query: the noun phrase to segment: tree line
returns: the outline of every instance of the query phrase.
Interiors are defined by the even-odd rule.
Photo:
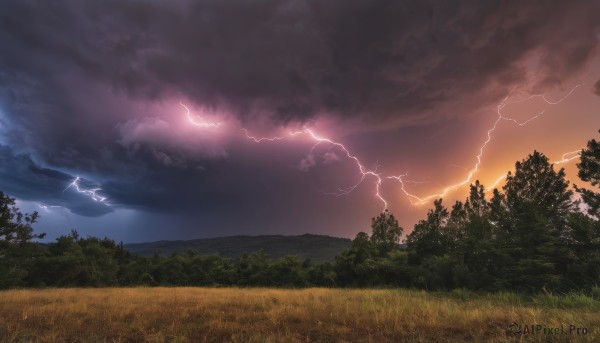
[[[591,185],[592,190],[574,185],[575,192],[570,188],[563,169],[556,170],[545,155],[536,151],[515,164],[514,173],[509,172],[502,190],[494,189],[488,200],[484,186],[477,181],[471,185],[468,197],[447,207],[440,198],[435,200],[425,219],[419,221],[400,246],[403,231],[394,216],[387,210],[372,219],[371,234],[360,232],[352,242],[351,247],[339,255],[330,263],[315,263],[292,256],[272,260],[262,251],[231,258],[214,255],[198,255],[192,251],[166,256],[141,257],[130,254],[123,246],[107,238],[80,237],[76,231],[58,238],[53,243],[43,244],[35,242],[44,234],[34,234],[32,226],[38,218],[38,213],[24,214],[15,206],[15,200],[0,192],[0,288],[39,287],[167,286],[364,287],[406,287],[433,290],[447,290],[457,288],[488,291],[510,290],[528,293],[543,290],[557,292],[588,291],[600,284],[600,143],[592,139],[582,151],[578,165],[578,178]]]

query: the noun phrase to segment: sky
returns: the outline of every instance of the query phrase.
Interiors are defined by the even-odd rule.
[[[24,1],[10,0],[0,2],[0,190],[16,199],[21,210],[42,214],[34,231],[47,233],[47,241],[75,229],[81,234],[134,242],[242,235],[313,233],[352,238],[360,231],[370,232],[370,219],[388,207],[408,234],[439,196],[447,206],[465,198],[469,183],[478,179],[487,187],[502,187],[502,176],[535,149],[542,152],[577,183],[577,153],[600,128],[600,1],[442,1],[190,0]]]

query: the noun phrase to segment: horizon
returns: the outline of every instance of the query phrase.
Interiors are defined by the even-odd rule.
[[[41,218],[34,231],[47,233],[46,243],[75,229],[83,236],[107,237],[119,241],[136,243],[240,236],[313,234],[352,239],[358,232],[369,230],[371,219],[387,208],[396,216],[406,236],[431,207],[434,199],[443,198],[445,206],[466,198],[469,185],[479,179],[485,187],[502,187],[505,174],[535,150],[542,152],[575,183],[584,184],[577,177],[578,152],[600,129],[600,3],[507,4],[469,4],[458,9],[444,3],[407,5],[378,3],[364,4],[295,2],[234,4],[179,2],[149,3],[130,0],[99,4],[64,1],[57,5],[46,3],[5,3],[0,6],[4,52],[0,57],[0,190],[13,197],[24,212],[39,211]]]
[[[204,240],[224,238],[245,237],[254,237],[275,236],[290,237],[307,236],[305,235],[314,236],[322,236],[326,237],[344,239],[351,240],[351,238],[331,236],[329,235],[317,234],[306,233],[302,234],[287,235],[283,234],[261,235],[241,235],[223,236],[211,237],[195,238],[191,238],[183,240],[161,240],[157,241],[137,242],[122,242],[125,244],[143,244],[147,243],[166,242],[185,241]],[[109,238],[111,237],[106,237]]]

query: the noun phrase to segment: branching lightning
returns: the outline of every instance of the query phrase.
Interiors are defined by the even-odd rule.
[[[79,178],[81,177],[76,177],[63,191],[63,193],[69,189],[69,188],[73,188],[74,189],[79,193],[83,194],[89,197],[95,201],[103,203],[106,203],[107,198],[102,196],[97,193],[102,190],[100,189],[102,188],[85,189],[81,187],[79,183],[81,179]]]
[[[465,185],[472,181],[474,175],[478,170],[481,163],[481,158],[485,149],[490,141],[492,140],[492,134],[496,129],[500,121],[504,119],[503,115],[501,113],[501,109],[507,105],[508,96],[498,105],[497,110],[498,116],[492,127],[487,132],[487,137],[483,144],[479,147],[479,152],[475,157],[477,161],[473,167],[469,170],[466,178],[460,182],[450,185],[443,189],[441,193],[433,194],[423,197],[419,197],[408,192],[405,188],[404,182],[402,178],[404,175],[392,176],[388,176],[388,179],[395,179],[400,183],[402,192],[412,200],[416,200],[416,204],[423,204],[434,198],[444,197],[448,192]]]
[[[380,190],[382,179],[381,175],[375,170],[368,170],[355,155],[351,154],[344,144],[337,142],[325,137],[320,136],[310,129],[306,127],[299,131],[288,132],[288,137],[292,137],[300,135],[306,135],[317,143],[311,148],[310,152],[311,154],[319,144],[326,143],[338,148],[344,153],[346,157],[354,161],[359,170],[360,178],[357,183],[344,189],[339,189],[339,192],[332,194],[337,195],[345,195],[350,193],[358,187],[367,177],[371,176],[375,178],[376,186],[375,196],[383,203],[384,209],[388,209],[388,203],[386,199],[382,197]],[[253,140],[254,142],[271,141],[275,141],[283,139],[287,137],[259,137],[251,136],[246,129],[242,129],[246,136],[246,138]]]
[[[550,162],[551,164],[558,165],[567,163],[580,157],[581,153],[581,148],[580,150],[576,150],[569,152],[564,153],[561,158],[560,160]],[[490,191],[494,189],[501,182],[506,179],[506,175],[502,174],[504,175],[499,176],[490,186],[486,188],[486,191]]]
[[[537,94],[531,95],[523,100],[506,103],[502,108],[507,105],[512,104],[521,103],[529,100],[535,98],[541,98],[546,104],[551,105],[556,105],[560,103],[569,97],[574,93],[577,88],[583,85],[582,83],[576,85],[565,95],[557,101],[551,101],[547,99],[545,95],[541,94]],[[501,114],[499,110],[498,114],[503,118],[501,119],[505,120],[510,121],[515,123],[516,125],[521,126],[525,125],[530,122],[538,118],[544,114],[548,107],[547,107],[540,112],[526,120],[522,122],[519,122],[513,118],[509,118]]]
[[[81,178],[77,177],[63,190],[63,193],[70,188],[74,188],[77,192],[87,196],[93,200],[98,202],[103,203],[108,205],[107,200],[108,198],[97,193],[102,190],[99,188],[86,189],[80,185]],[[206,128],[217,128],[223,124],[220,122],[208,122],[201,118],[194,118],[190,112],[189,108],[180,102],[180,105],[185,108],[189,122],[193,125]],[[39,205],[43,210],[47,212],[49,211],[49,207],[44,205]]]
[[[548,107],[523,122],[519,122],[512,118],[506,116],[501,112],[507,105],[525,101],[539,96],[547,105],[557,105],[573,94],[577,88],[583,85],[582,83],[576,85],[563,97],[556,101],[550,101],[543,95],[538,94],[532,95],[526,99],[520,101],[508,102],[510,94],[502,100],[500,104],[497,107],[497,117],[492,126],[487,132],[487,137],[483,144],[479,147],[479,153],[475,156],[476,162],[474,166],[469,170],[466,178],[459,182],[446,187],[440,193],[428,195],[429,196],[419,197],[410,193],[405,189],[402,175],[398,176],[388,176],[389,179],[395,179],[400,183],[402,192],[411,199],[417,201],[413,204],[421,205],[432,199],[443,197],[449,192],[467,184],[472,181],[473,177],[478,170],[481,163],[481,159],[485,149],[492,139],[492,135],[497,128],[499,123],[504,120],[512,122],[519,126],[522,126],[538,118],[545,113]],[[503,178],[503,176],[494,182],[494,186],[498,184]],[[565,160],[565,155],[563,155],[563,160]],[[575,156],[570,159],[576,158],[578,156]]]
[[[583,83],[576,85],[563,97],[555,101],[548,100],[545,95],[539,94],[532,95],[525,99],[513,102],[509,101],[512,92],[503,99],[497,107],[497,117],[493,124],[487,131],[486,138],[480,147],[475,158],[476,162],[471,169],[463,168],[468,172],[465,178],[458,182],[445,187],[440,193],[423,196],[418,196],[409,192],[405,187],[405,183],[426,183],[404,179],[408,173],[385,176],[376,169],[369,169],[343,144],[315,133],[312,129],[305,127],[298,131],[290,131],[286,136],[264,137],[257,137],[250,134],[246,128],[241,129],[246,138],[256,143],[267,141],[272,142],[301,135],[306,136],[315,142],[309,153],[309,157],[319,144],[328,144],[342,151],[346,157],[355,163],[360,176],[356,183],[346,188],[340,189],[335,193],[329,193],[336,195],[346,195],[354,191],[367,177],[372,177],[375,182],[375,197],[383,203],[384,209],[388,209],[388,201],[380,194],[383,181],[387,179],[397,181],[403,194],[415,205],[422,205],[435,198],[443,197],[450,192],[471,182],[479,169],[485,149],[492,140],[494,133],[502,121],[512,122],[518,126],[523,126],[543,115],[548,107],[524,121],[520,122],[503,114],[502,110],[508,105],[523,102],[533,98],[541,98],[548,106],[559,104],[572,95]],[[223,123],[219,122],[214,123],[205,121],[201,118],[195,121],[188,108],[183,103],[179,104],[186,109],[189,121],[195,126],[218,128]],[[556,164],[566,163],[579,157],[579,150],[565,153],[560,160],[552,163]],[[493,188],[506,177],[501,175],[488,190]],[[87,191],[91,197],[96,197],[95,190]],[[71,185],[77,187],[75,180]]]

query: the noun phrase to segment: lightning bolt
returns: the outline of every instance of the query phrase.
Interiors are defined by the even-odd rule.
[[[358,168],[360,175],[359,181],[353,185],[344,189],[339,189],[339,192],[330,194],[337,195],[345,195],[350,193],[354,190],[368,177],[374,177],[376,188],[375,197],[379,199],[384,205],[384,210],[388,208],[388,202],[380,193],[381,186],[383,181],[381,175],[376,170],[370,170],[365,167],[358,157],[352,154],[344,144],[334,141],[329,138],[323,137],[316,133],[311,129],[305,127],[301,130],[295,132],[289,131],[287,137],[283,136],[273,137],[259,137],[251,136],[245,128],[241,129],[245,134],[246,138],[250,139],[257,143],[265,141],[276,141],[284,139],[288,137],[294,137],[300,135],[304,135],[316,142],[312,147],[309,153],[310,155],[318,145],[325,143],[337,148],[343,152],[345,156],[353,161]]]
[[[346,195],[354,191],[366,178],[373,178],[375,182],[375,197],[384,204],[384,210],[388,208],[388,202],[381,194],[381,188],[384,180],[394,180],[400,184],[401,192],[410,199],[412,205],[422,205],[432,199],[446,196],[450,192],[471,182],[478,171],[482,162],[482,157],[486,148],[491,141],[498,126],[502,121],[509,121],[519,126],[523,126],[543,115],[549,107],[547,107],[524,121],[520,122],[503,114],[502,110],[508,105],[526,101],[535,98],[540,98],[549,106],[559,104],[572,95],[583,83],[575,85],[566,95],[556,101],[548,100],[544,94],[534,94],[523,100],[510,102],[512,91],[497,105],[497,117],[493,124],[487,131],[486,138],[480,147],[475,158],[476,162],[471,169],[460,167],[468,172],[466,177],[460,181],[445,187],[441,192],[420,197],[409,192],[405,187],[405,183],[426,183],[403,179],[409,175],[407,174],[385,176],[377,171],[377,167],[373,170],[366,168],[359,158],[355,155],[343,144],[318,134],[310,128],[304,127],[298,131],[289,131],[287,136],[261,137],[252,136],[245,127],[241,129],[246,138],[256,143],[277,141],[301,135],[306,136],[315,142],[309,153],[309,157],[319,144],[328,144],[340,150],[349,159],[354,161],[360,176],[356,183],[346,188],[340,189],[335,193],[327,193],[335,195]],[[180,102],[180,105],[186,109],[189,121],[196,126],[218,128],[222,123],[211,123],[203,120],[195,121],[192,117],[188,108]],[[565,163],[578,157],[577,151],[573,151],[563,154],[562,159],[553,163],[558,164]],[[501,176],[494,182],[494,186],[503,180],[506,176]]]
[[[47,213],[50,213],[50,208],[59,208],[62,206],[50,206],[39,204],[38,203],[38,207],[39,207]]]
[[[557,164],[562,164],[567,163],[571,161],[580,157],[581,155],[581,150],[583,149],[578,149],[580,150],[576,150],[569,152],[567,152],[563,154],[560,160],[552,162],[550,163]]]
[[[196,126],[207,128],[217,128],[221,126],[223,124],[220,122],[209,122],[200,117],[196,117],[197,119],[194,118],[191,113],[189,108],[187,106],[180,102],[180,105],[185,108],[185,109],[187,113],[187,117],[190,123]]]
[[[89,197],[95,201],[103,203],[107,200],[107,198],[102,196],[96,192],[101,191],[101,188],[85,189],[82,188],[79,183],[81,179],[78,175],[63,191],[63,193],[69,189],[70,188],[74,188],[77,192],[85,195]]]
[[[497,107],[497,117],[490,129],[487,132],[487,137],[479,149],[479,153],[475,156],[476,162],[473,167],[469,170],[466,178],[454,184],[448,186],[438,193],[420,197],[410,193],[406,190],[403,179],[403,175],[395,176],[388,176],[387,179],[394,179],[399,182],[401,186],[401,190],[406,196],[415,201],[413,204],[420,205],[427,203],[429,200],[446,196],[449,192],[465,185],[471,182],[475,174],[479,169],[484,151],[487,146],[492,140],[493,134],[501,121],[509,121],[514,123],[520,127],[538,118],[544,114],[548,107],[523,122],[519,122],[512,118],[506,116],[501,112],[507,105],[522,102],[530,99],[540,97],[547,105],[557,105],[572,95],[578,87],[584,85],[581,83],[576,85],[563,97],[556,101],[551,101],[546,98],[545,95],[537,94],[529,96],[528,98],[520,101],[509,102],[512,91],[503,99]],[[499,178],[494,184],[495,186],[503,179]]]
[[[245,133],[246,138],[250,139],[257,143],[264,141],[275,141],[284,139],[287,137],[259,137],[251,136],[248,131],[248,130],[244,128],[240,129]],[[290,137],[295,135],[295,133],[289,132]],[[298,133],[302,133],[300,132],[296,132],[296,135]]]
[[[486,192],[492,191],[500,182],[506,179],[506,175],[504,174],[500,176],[490,185],[490,186],[486,188]]]
[[[366,177],[371,176],[375,178],[376,182],[376,191],[375,195],[384,205],[384,210],[388,208],[388,202],[382,196],[380,192],[382,181],[381,175],[374,170],[368,170],[360,161],[357,157],[350,153],[350,151],[341,143],[333,141],[331,139],[319,136],[310,129],[304,128],[303,132],[309,135],[313,140],[317,141],[317,144],[323,143],[327,143],[336,147],[343,151],[346,156],[350,159],[354,161],[358,167],[359,171],[361,175],[360,180],[354,185],[345,190],[340,194],[347,194],[353,191],[359,185],[364,181]]]
[[[569,162],[580,157],[581,153],[581,149],[577,150],[576,150],[569,152],[567,152],[563,154],[560,160],[555,161],[551,161],[550,163],[555,165],[564,164]],[[504,175],[499,176],[492,184],[492,185],[486,188],[486,191],[490,191],[494,189],[501,182],[506,179],[506,175],[502,174]]]
[[[492,126],[487,132],[487,137],[483,144],[479,147],[479,153],[475,156],[476,162],[474,166],[469,170],[466,178],[459,182],[446,187],[439,193],[433,194],[427,196],[421,197],[412,194],[405,189],[405,185],[402,177],[406,175],[390,176],[386,177],[389,179],[393,179],[399,182],[403,193],[412,200],[416,201],[414,204],[422,205],[432,199],[443,197],[449,192],[467,184],[472,181],[474,174],[478,171],[483,153],[485,149],[492,139],[492,133],[496,130],[499,123],[505,118],[501,113],[502,108],[506,107],[509,96],[507,95],[497,107],[497,112],[498,116]]]
[[[73,227],[73,224],[70,217],[66,211],[67,209],[61,206],[50,206],[42,204],[37,204],[43,211],[47,213],[51,213],[52,208],[62,209],[65,211],[60,211],[58,212],[66,221],[69,225],[69,226]]]
[[[545,95],[541,94],[537,94],[531,95],[523,100],[510,102],[505,104],[502,108],[506,105],[520,103],[527,101],[534,98],[541,98],[546,104],[551,105],[556,105],[560,103],[569,97],[574,93],[577,88],[583,85],[583,83],[579,83],[572,88],[569,92],[557,101],[551,101],[547,99]],[[498,112],[498,113],[502,118],[504,120],[510,121],[515,123],[516,125],[521,126],[525,125],[534,120],[538,118],[544,114],[548,108],[547,106],[545,109],[526,120],[522,122],[519,122],[513,118],[509,118],[503,115]]]
[[[76,177],[63,191],[63,193],[70,188],[74,188],[77,192],[83,194],[87,196],[95,201],[107,204],[106,202],[107,198],[98,194],[98,193],[102,188],[85,189],[81,187],[79,183],[82,179],[80,177]],[[187,114],[188,121],[193,125],[206,128],[218,128],[223,124],[220,122],[209,122],[200,117],[196,117],[192,116],[190,110],[187,106],[180,102],[180,105],[186,110]],[[48,212],[48,207],[46,206],[41,208]]]

